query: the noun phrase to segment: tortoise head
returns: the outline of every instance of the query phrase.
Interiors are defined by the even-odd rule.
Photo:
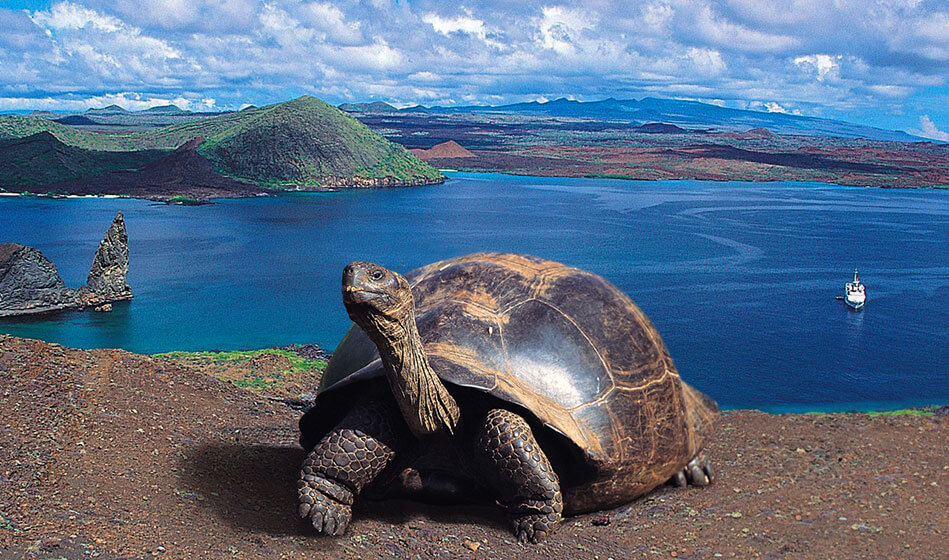
[[[351,319],[373,338],[377,333],[390,338],[403,335],[408,321],[412,319],[413,307],[413,300],[410,286],[404,276],[372,263],[355,261],[345,267],[342,278],[342,292],[344,304]]]
[[[357,261],[346,266],[343,272],[342,283],[343,300],[349,316],[369,337],[378,348],[391,389],[409,429],[418,436],[444,431],[453,434],[460,417],[460,408],[429,364],[416,325],[411,287],[403,276],[376,264]]]

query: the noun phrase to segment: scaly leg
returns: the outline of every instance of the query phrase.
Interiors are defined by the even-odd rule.
[[[487,414],[478,431],[477,454],[481,469],[488,481],[499,493],[501,502],[506,508],[513,521],[515,534],[520,542],[539,542],[549,535],[560,520],[563,508],[563,500],[558,478],[546,456],[536,441],[528,424],[521,416],[507,410],[493,409]]]
[[[337,427],[324,436],[307,456],[302,466],[298,483],[299,509],[300,517],[309,518],[317,532],[329,535],[342,535],[351,520],[353,498],[381,472],[395,456],[395,450],[401,434],[397,433],[394,403],[374,400],[352,410]]]

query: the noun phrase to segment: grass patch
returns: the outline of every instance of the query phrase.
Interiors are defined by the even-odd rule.
[[[322,372],[327,365],[326,361],[308,359],[291,350],[270,348],[269,349],[228,351],[201,351],[195,352],[177,351],[155,354],[155,358],[187,361],[194,360],[221,366],[240,366],[249,362],[255,358],[266,355],[273,355],[286,358],[288,365],[282,372],[267,372],[265,377],[253,372],[237,379],[219,375],[214,376],[243,388],[254,389],[267,389],[272,387],[286,376],[318,372]]]
[[[929,409],[923,408],[925,409],[904,409],[888,411],[874,411],[866,413],[871,417],[888,416],[908,416],[931,417],[935,415],[934,411]]]
[[[173,195],[167,202],[173,204],[190,205],[194,205],[201,204],[200,200],[195,198],[183,195]]]

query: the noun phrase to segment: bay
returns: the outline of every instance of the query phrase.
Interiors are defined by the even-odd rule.
[[[504,251],[534,254],[599,273],[631,295],[659,329],[683,377],[727,407],[751,407],[774,411],[877,409],[949,402],[949,264],[949,191],[868,189],[813,183],[761,183],[544,178],[452,173],[444,186],[281,195],[257,199],[223,200],[206,206],[171,206],[136,200],[91,198],[58,200],[0,196],[0,240],[33,245],[56,264],[68,286],[83,284],[96,247],[116,211],[124,211],[130,237],[132,302],[116,305],[112,313],[73,312],[45,317],[0,320],[0,332],[85,348],[116,347],[146,353],[174,350],[245,349],[311,342],[333,349],[350,324],[339,295],[340,271],[351,260],[370,260],[403,272],[434,261],[477,251]],[[857,267],[869,293],[867,307],[856,313],[834,299]]]

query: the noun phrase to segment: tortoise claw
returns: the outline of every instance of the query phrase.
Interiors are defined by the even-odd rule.
[[[308,519],[318,533],[335,536],[343,534],[351,519],[351,506],[327,495],[323,490],[332,494],[334,489],[328,481],[313,477],[312,480],[303,480],[298,484],[299,504],[298,512],[301,518]]]
[[[707,486],[712,483],[712,470],[707,459],[703,457],[696,457],[691,460],[682,470],[674,474],[670,480],[670,483],[678,487],[684,487],[688,485],[699,487]]]
[[[519,543],[524,544],[530,543],[535,544],[544,541],[557,521],[552,521],[550,515],[538,514],[529,514],[514,519],[514,531]]]

